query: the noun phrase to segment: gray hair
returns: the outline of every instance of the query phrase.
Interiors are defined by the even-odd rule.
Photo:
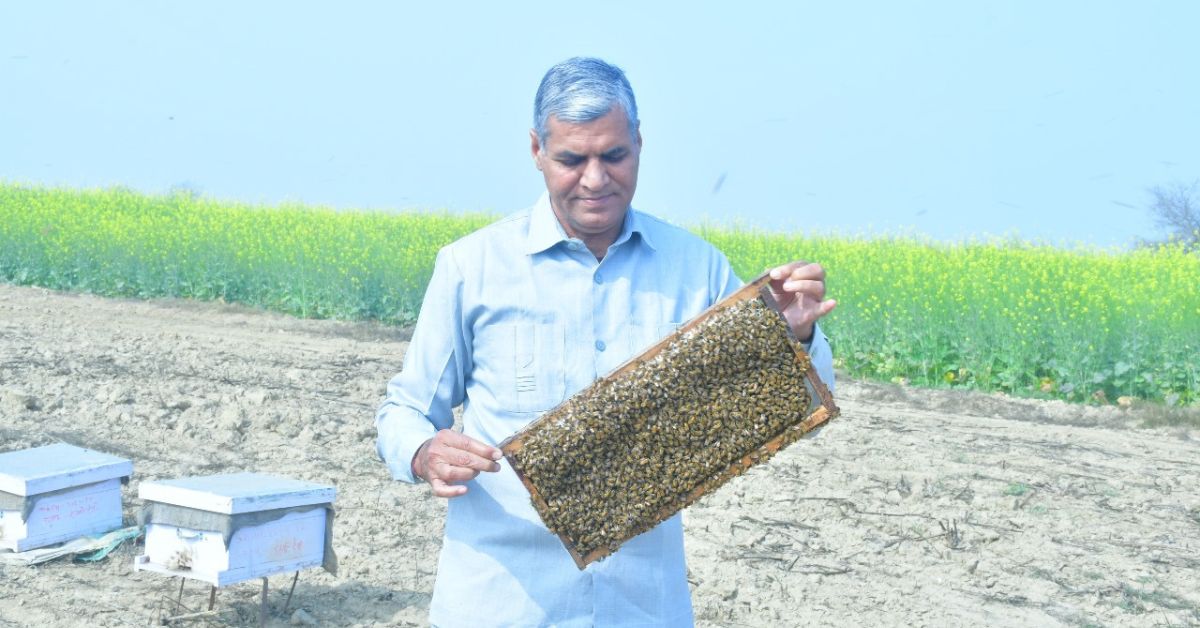
[[[574,57],[558,64],[549,69],[542,80],[535,97],[533,123],[540,143],[544,146],[548,136],[548,121],[551,115],[564,122],[575,123],[589,122],[604,116],[615,106],[620,106],[627,115],[631,137],[636,137],[638,122],[636,103],[632,89],[623,71],[618,67],[596,58]]]

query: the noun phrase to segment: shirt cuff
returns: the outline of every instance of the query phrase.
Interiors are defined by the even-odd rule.
[[[421,417],[414,421],[405,421],[394,415],[382,415],[377,420],[377,452],[388,468],[393,479],[410,483],[416,483],[422,480],[414,474],[412,468],[413,457],[422,444],[436,435],[436,428],[427,420]]]

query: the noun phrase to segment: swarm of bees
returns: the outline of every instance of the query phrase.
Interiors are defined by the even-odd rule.
[[[501,446],[530,492],[535,506],[547,527],[561,538],[579,567],[616,551],[623,542],[647,530],[756,463],[762,462],[838,412],[827,390],[812,371],[809,358],[777,311],[759,279],[643,354],[547,413]]]

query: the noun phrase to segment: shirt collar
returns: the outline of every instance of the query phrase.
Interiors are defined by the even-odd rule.
[[[530,211],[530,219],[525,251],[528,254],[532,255],[546,250],[558,243],[568,239],[552,209],[549,199],[548,193],[543,193]]]
[[[634,234],[638,234],[639,238],[652,250],[656,249],[651,237],[648,227],[649,222],[643,214],[635,208],[631,207],[627,215],[627,219],[624,224],[622,232],[617,241],[618,245],[628,239]]]
[[[535,255],[569,239],[558,220],[551,206],[548,193],[543,193],[531,210],[529,228],[525,249],[526,254]],[[655,248],[646,229],[646,220],[641,213],[631,207],[627,212],[621,231],[613,245],[619,245],[630,239],[635,232],[651,249]]]

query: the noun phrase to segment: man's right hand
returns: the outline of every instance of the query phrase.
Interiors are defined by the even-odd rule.
[[[450,498],[465,494],[468,487],[455,483],[465,482],[475,478],[481,472],[497,472],[501,466],[496,462],[503,457],[500,450],[453,430],[443,429],[421,446],[413,457],[412,466],[414,474],[428,482],[435,496]]]

